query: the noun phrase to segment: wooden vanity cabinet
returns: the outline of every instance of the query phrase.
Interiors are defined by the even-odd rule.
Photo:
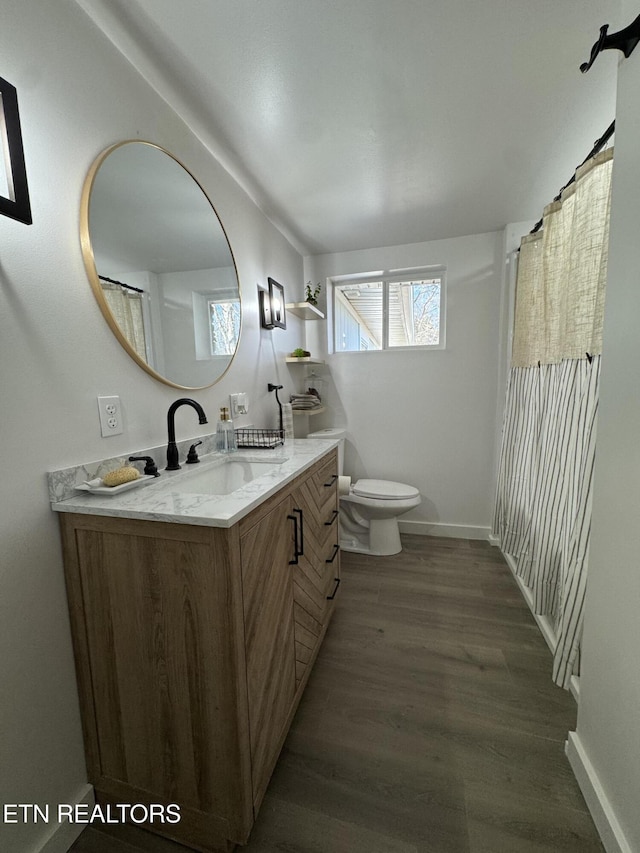
[[[323,465],[318,467],[293,491],[294,514],[300,514],[299,533],[302,551],[293,570],[293,600],[296,671],[296,686],[306,679],[308,668],[312,661],[333,604],[333,595],[339,575],[336,559],[338,551],[338,507],[334,460],[330,460]]]
[[[239,523],[242,572],[246,663],[254,805],[257,812],[333,609],[334,578],[339,575],[339,564],[335,558],[338,535],[336,517],[338,504],[337,483],[337,456],[334,451],[291,484],[287,496],[275,504],[268,502]]]
[[[331,615],[339,569],[337,550],[337,455],[335,449],[229,529],[69,513],[60,513],[68,595],[89,778],[101,803],[179,804],[181,820],[175,824],[154,822],[144,827],[202,851],[227,851],[247,839]]]

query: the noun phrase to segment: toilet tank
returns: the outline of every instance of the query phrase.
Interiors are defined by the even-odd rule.
[[[344,447],[346,432],[346,430],[342,428],[328,428],[307,434],[307,438],[314,439],[340,440],[338,447],[338,471],[339,475],[344,475]]]

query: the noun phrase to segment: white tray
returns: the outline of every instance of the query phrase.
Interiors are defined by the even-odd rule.
[[[156,479],[151,475],[141,475],[138,479],[127,482],[113,487],[105,486],[103,482],[102,478],[97,478],[75,486],[76,490],[82,491],[94,494],[103,495],[115,495],[139,486],[150,480]]]

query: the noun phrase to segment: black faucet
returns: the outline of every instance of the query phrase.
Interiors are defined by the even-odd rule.
[[[194,408],[198,414],[200,424],[204,424],[208,423],[205,413],[199,403],[189,398],[180,398],[173,403],[169,408],[167,418],[168,428],[167,465],[165,470],[177,470],[181,467],[178,462],[178,451],[175,439],[175,413],[180,406],[184,405],[188,405]]]

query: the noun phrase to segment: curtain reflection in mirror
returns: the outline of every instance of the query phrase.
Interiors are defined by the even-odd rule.
[[[143,318],[142,299],[141,294],[131,291],[125,291],[121,287],[103,281],[101,283],[104,296],[107,303],[123,334],[131,346],[141,358],[146,360],[147,356]]]

